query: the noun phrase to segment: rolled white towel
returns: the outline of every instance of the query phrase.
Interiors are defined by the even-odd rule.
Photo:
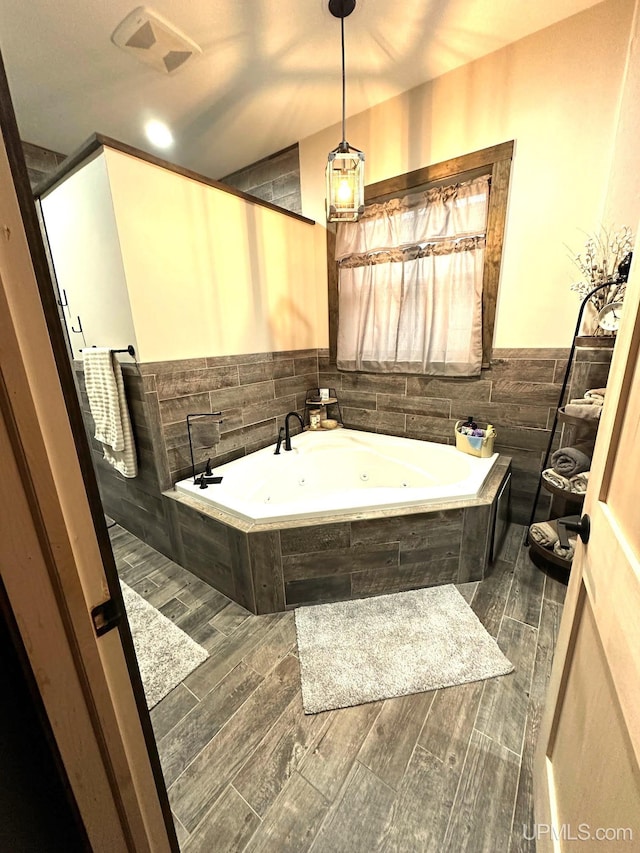
[[[571,491],[580,494],[584,494],[588,488],[589,471],[585,471],[573,476],[569,480]]]
[[[604,398],[600,398],[593,396],[586,396],[586,395],[582,398],[578,398],[570,399],[569,404],[574,405],[602,405]]]
[[[559,540],[553,545],[553,550],[556,555],[566,560],[572,560],[575,552],[576,541],[575,537],[568,540],[569,546],[565,547],[561,545]]]
[[[571,491],[571,487],[569,479],[558,473],[552,468],[550,468],[542,471],[542,478],[556,488],[568,491]]]
[[[601,416],[602,409],[602,405],[593,405],[593,400],[588,403],[584,402],[580,403],[568,403],[564,408],[565,415],[587,419],[597,419]]]
[[[559,538],[555,524],[552,522],[539,522],[531,525],[529,529],[529,536],[538,544],[543,547],[552,548]]]
[[[597,399],[602,398],[603,400],[605,395],[606,387],[602,387],[600,388],[587,390],[585,393],[585,398],[592,398]]]

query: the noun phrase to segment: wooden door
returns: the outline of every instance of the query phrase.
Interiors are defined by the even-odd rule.
[[[55,743],[51,750],[62,765],[72,801],[93,851],[103,853],[168,853],[178,847],[149,718],[143,699],[127,624],[98,638],[89,612],[112,595],[122,601],[75,394],[71,372],[60,327],[3,68],[0,62],[0,367],[0,574]]]
[[[536,826],[527,834],[536,836],[539,851],[640,851],[640,239],[636,245],[625,302],[623,323],[616,342],[583,512],[591,518],[591,532],[587,546],[579,542],[573,565],[538,744],[534,772]]]

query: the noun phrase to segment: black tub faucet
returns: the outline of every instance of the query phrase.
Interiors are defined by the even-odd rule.
[[[274,455],[279,455],[281,446],[284,439],[284,435],[285,431],[284,427],[280,427],[278,434],[276,449],[274,452]]]
[[[299,422],[302,429],[304,429],[304,422],[301,416],[297,412],[293,411],[287,414],[285,418],[285,451],[289,451],[292,450],[291,441],[289,422],[290,417],[294,417],[298,419]]]

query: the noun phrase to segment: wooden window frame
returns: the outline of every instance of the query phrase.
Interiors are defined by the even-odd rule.
[[[465,180],[483,174],[490,174],[490,180],[483,282],[482,315],[482,367],[489,367],[491,362],[497,298],[505,230],[509,183],[514,144],[513,140],[371,184],[365,186],[365,204],[406,193],[448,180],[454,181]],[[327,223],[327,246],[329,321],[329,348],[331,365],[336,363],[338,326],[338,266],[335,260],[335,224]]]

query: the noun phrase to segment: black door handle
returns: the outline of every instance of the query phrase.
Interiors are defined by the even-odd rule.
[[[591,527],[589,515],[585,514],[578,520],[574,520],[576,517],[559,520],[559,524],[561,524],[568,530],[577,532],[581,540],[584,544],[588,543],[590,536],[590,527]]]

